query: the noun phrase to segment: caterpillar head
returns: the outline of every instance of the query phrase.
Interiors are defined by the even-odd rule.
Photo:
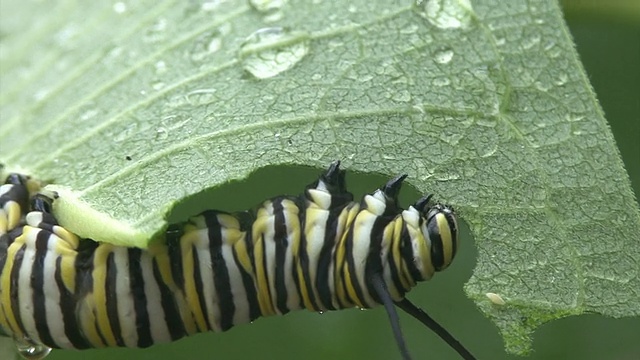
[[[456,219],[453,208],[447,205],[441,204],[435,204],[425,210],[425,215],[422,219],[421,226],[422,233],[430,247],[431,261],[436,271],[440,271],[445,269],[450,265],[454,258],[458,247],[458,228]]]
[[[428,280],[432,277],[433,273],[447,268],[452,262],[458,247],[458,229],[455,214],[452,207],[438,203],[430,204],[431,194],[419,200],[412,206],[403,212],[403,216],[408,237],[407,241],[410,243],[412,265],[409,270],[414,281]],[[414,266],[415,271],[410,270]]]

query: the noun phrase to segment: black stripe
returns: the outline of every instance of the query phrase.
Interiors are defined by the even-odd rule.
[[[331,291],[330,284],[329,273],[332,261],[332,253],[336,243],[340,238],[337,233],[338,221],[342,212],[348,212],[351,206],[340,209],[331,210],[327,219],[325,226],[325,235],[324,242],[319,255],[317,269],[316,282],[316,286],[320,300],[326,309],[331,310],[335,310],[332,299],[333,295]]]
[[[118,313],[118,295],[116,291],[117,269],[115,262],[115,254],[111,251],[107,257],[106,266],[105,291],[106,297],[106,308],[110,326],[118,347],[124,347],[125,344],[122,338],[122,333]]]
[[[416,265],[414,260],[413,249],[410,236],[405,223],[402,229],[401,238],[400,249],[401,257],[405,262],[412,278],[414,282],[422,281],[422,276]]]
[[[200,308],[203,313],[203,315],[206,325],[206,330],[211,330],[212,327],[209,321],[207,306],[204,295],[204,286],[201,272],[200,271],[200,266],[198,256],[198,252],[195,246],[191,246],[194,268],[193,270],[195,286],[197,294],[199,301]]]
[[[389,264],[390,268],[391,277],[394,285],[396,289],[404,298],[405,292],[410,289],[405,289],[402,283],[401,278],[400,270],[401,268],[401,264],[397,264],[393,255],[394,249],[394,243],[392,239],[387,258],[387,263]],[[404,225],[404,220],[400,220],[403,221],[403,227]]]
[[[222,229],[217,217],[217,212],[211,211],[203,213],[208,229],[209,249],[211,260],[211,264],[213,272],[213,283],[216,292],[220,315],[220,326],[223,332],[229,329],[233,326],[233,319],[236,310],[230,283],[229,273],[222,251],[223,242],[222,235]]]
[[[282,203],[283,199],[276,199],[272,201],[274,216],[274,239],[267,239],[267,241],[272,240],[275,244],[275,286],[277,298],[277,307],[282,314],[285,314],[289,312],[287,305],[287,290],[285,280],[285,258],[288,244],[287,237],[288,233],[286,219]]]
[[[153,345],[153,340],[151,335],[149,315],[147,311],[147,301],[146,297],[144,279],[142,275],[141,260],[142,250],[137,248],[128,248],[129,266],[129,273],[130,285],[136,317],[136,327],[138,335],[138,347],[144,348]]]
[[[55,281],[60,291],[60,304],[59,304],[62,314],[65,334],[75,349],[86,349],[92,347],[85,338],[80,330],[75,311],[77,302],[73,292],[69,291],[62,280],[62,269],[61,267],[62,257],[58,257],[56,261]]]
[[[382,243],[385,228],[393,218],[389,218],[388,216],[380,216],[375,219],[371,232],[369,252],[366,260],[365,271],[366,287],[369,294],[376,303],[383,304],[376,290],[370,280],[373,274],[380,274],[381,278],[384,279],[383,269],[381,257]],[[366,304],[371,307],[375,304]]]
[[[99,243],[87,238],[85,241],[80,241],[77,251],[77,255],[75,259],[76,277],[76,295],[80,299],[86,298],[87,294],[93,292],[93,280],[94,260],[95,252],[99,245]],[[100,327],[93,323],[88,326],[94,326],[102,344],[107,344],[104,335],[101,330]],[[93,315],[97,320],[97,314],[93,310]]]
[[[154,258],[153,263],[153,272],[154,278],[159,288],[161,298],[160,299],[164,314],[164,319],[167,325],[172,341],[179,339],[187,335],[185,330],[184,323],[180,315],[179,309],[173,293],[171,290],[163,280],[157,261]]]
[[[255,283],[250,273],[246,271],[239,260],[237,253],[234,246],[233,251],[234,259],[238,268],[239,268],[242,281],[244,287],[247,295],[247,299],[249,306],[249,318],[251,322],[261,316]],[[253,255],[252,251],[253,243],[251,239],[251,230],[249,229],[246,233],[244,241],[247,248],[247,252],[250,254],[250,258],[252,262],[252,269],[250,269],[251,273],[254,273],[255,265],[253,262]]]
[[[15,254],[10,276],[10,287],[11,307],[10,311],[12,311],[18,327],[22,333],[26,334],[22,321],[20,314],[20,309],[18,301],[19,283],[19,274],[20,268],[22,264],[26,245],[23,244],[20,248]]]
[[[46,309],[44,289],[44,261],[47,254],[47,248],[49,237],[53,234],[42,230],[37,232],[35,246],[36,250],[30,278],[31,282],[33,305],[33,314],[36,328],[40,342],[50,347],[57,348],[59,347],[51,335],[48,325],[46,314]]]
[[[3,207],[7,202],[12,201],[16,202],[19,205],[22,216],[27,213],[29,209],[28,204],[29,194],[26,186],[21,184],[13,184],[8,191],[1,195],[0,196],[0,207]]]
[[[21,226],[12,230],[5,234],[0,235],[0,271],[3,269],[6,263],[8,250],[11,245],[15,240],[17,238],[23,234],[23,227]]]
[[[351,226],[348,231],[348,235],[346,243],[345,252],[346,259],[351,281],[355,290],[357,299],[351,298],[351,297],[348,291],[346,293],[353,303],[361,303],[366,306],[367,305],[364,299],[362,288],[364,284],[360,284],[358,280],[357,275],[353,251],[353,245],[354,239],[353,239],[355,228]],[[357,215],[354,220],[354,224],[357,219]]]
[[[443,245],[439,230],[437,221],[427,221],[427,229],[429,238],[431,245],[431,257],[432,263],[435,269],[438,270],[442,268],[444,264],[444,260]]]
[[[178,288],[184,291],[184,281],[183,264],[180,240],[184,233],[181,226],[170,226],[166,233],[166,240],[173,278]]]

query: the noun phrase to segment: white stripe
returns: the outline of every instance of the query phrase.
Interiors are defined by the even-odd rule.
[[[287,309],[294,310],[300,309],[300,299],[294,279],[293,272],[298,270],[296,268],[294,271],[293,254],[292,246],[294,241],[300,242],[300,234],[298,234],[298,240],[291,237],[289,233],[290,227],[286,225],[287,235],[287,246],[285,250],[284,278],[285,286],[287,293]],[[300,231],[304,231],[300,227],[298,215],[290,216],[289,212],[284,211],[285,224],[288,225],[296,223],[293,227],[297,227]],[[293,203],[289,206],[295,206]],[[313,294],[309,295],[313,297]]]
[[[63,315],[61,309],[61,292],[55,279],[56,267],[56,262],[60,255],[55,252],[59,242],[63,242],[61,245],[66,247],[66,244],[58,236],[51,234],[49,237],[47,246],[48,250],[44,260],[44,270],[43,281],[47,324],[51,335],[56,344],[63,348],[75,348],[66,335],[64,327]]]
[[[142,271],[142,275],[144,282],[144,289],[146,296],[148,318],[150,323],[150,332],[154,343],[169,342],[171,339],[165,319],[165,315],[161,303],[161,294],[156,280],[153,274],[152,259],[152,255],[147,251],[143,251],[140,260],[140,267]]]
[[[127,347],[137,347],[138,340],[138,336],[136,324],[135,307],[131,290],[129,272],[128,249],[124,247],[114,247],[113,251],[114,261],[117,276],[115,286],[118,316],[120,324],[121,336],[124,342]],[[153,315],[149,313],[150,317]]]
[[[246,290],[243,283],[240,270],[235,261],[233,255],[232,246],[225,243],[222,247],[222,254],[228,271],[231,293],[233,297],[233,302],[235,306],[235,312],[233,318],[233,325],[247,323],[250,321],[250,313]],[[229,236],[223,232],[224,237]]]
[[[26,247],[24,253],[23,260],[18,275],[18,302],[20,317],[27,335],[30,339],[36,342],[41,342],[35,326],[34,312],[33,295],[31,284],[31,276],[33,264],[35,257],[35,239],[39,230],[29,227],[25,227],[26,234],[25,239]]]
[[[306,251],[308,255],[309,263],[309,276],[314,294],[308,294],[312,297],[318,293],[316,282],[318,270],[318,261],[324,243],[326,232],[326,228],[331,224],[326,224],[329,216],[329,211],[317,209],[308,209],[306,217],[307,220],[313,220],[309,224],[308,222],[305,231],[307,246]],[[332,277],[329,277],[331,285],[334,282]],[[323,304],[327,306],[331,304]]]
[[[211,259],[211,253],[209,249],[210,241],[208,237],[208,229],[197,230],[198,241],[194,243],[199,262],[199,270],[201,277],[203,288],[198,290],[202,291],[205,304],[200,304],[201,307],[206,310],[209,324],[212,328],[212,330],[217,332],[221,331],[220,326],[220,312],[218,304],[217,295],[215,291],[213,273]]]
[[[362,300],[368,304],[373,304],[375,303],[371,297],[370,297],[366,287],[365,274],[366,261],[369,252],[372,233],[372,228],[376,218],[377,217],[366,209],[358,214],[354,222],[353,229],[353,250],[352,255],[354,262],[356,272],[356,276],[364,297]],[[349,266],[346,262],[344,266]]]

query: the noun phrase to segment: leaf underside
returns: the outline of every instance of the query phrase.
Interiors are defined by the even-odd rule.
[[[399,1],[307,2],[293,1],[147,2],[128,3],[59,1],[28,4],[17,1],[0,2],[0,161],[3,173],[21,171],[49,183],[61,195],[54,208],[62,224],[83,237],[141,248],[166,227],[166,216],[175,205],[189,196],[244,178],[261,167],[280,164],[303,164],[321,168],[339,158],[348,170],[393,175],[407,172],[411,184],[455,206],[474,233],[479,254],[476,270],[464,289],[500,328],[510,352],[525,353],[530,349],[530,334],[540,324],[564,316],[592,312],[618,317],[639,315],[640,213],[612,136],[581,65],[557,4],[552,1]],[[493,305],[484,294],[498,293],[506,304]]]

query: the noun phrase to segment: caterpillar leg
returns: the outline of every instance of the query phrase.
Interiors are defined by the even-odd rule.
[[[27,186],[28,178],[22,175],[13,173],[8,176],[4,184],[0,186],[0,236],[16,228],[20,224],[22,217],[26,214],[28,207],[29,192]]]

